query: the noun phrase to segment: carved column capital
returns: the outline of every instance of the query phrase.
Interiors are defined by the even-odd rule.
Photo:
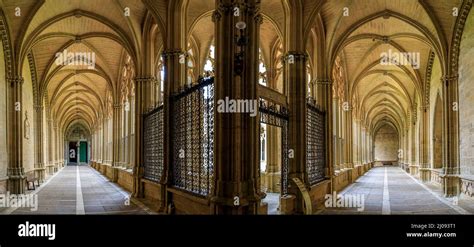
[[[12,76],[14,77],[9,77],[7,78],[7,82],[9,82],[12,87],[15,83],[16,84],[22,85],[24,81],[24,78],[20,76]]]
[[[318,78],[315,80],[316,84],[317,85],[332,85],[332,80],[327,78]]]
[[[150,77],[146,77],[146,76],[144,77],[135,77],[134,81],[135,80],[138,83],[146,83],[150,82],[152,83],[156,81],[156,78],[152,76]]]
[[[188,54],[184,51],[179,49],[167,49],[163,51],[161,55],[162,55],[163,59],[174,57],[179,57],[181,55],[186,55]]]
[[[458,74],[454,75],[446,75],[441,78],[441,82],[445,84],[446,85],[448,85],[453,82],[458,80]]]
[[[35,111],[40,112],[44,109],[44,105],[36,105],[35,103],[34,107]]]

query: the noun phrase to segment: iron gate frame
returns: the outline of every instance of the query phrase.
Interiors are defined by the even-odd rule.
[[[265,124],[281,128],[281,179],[281,195],[288,195],[289,175],[289,150],[288,141],[289,117],[289,113],[288,109],[281,105],[268,99],[259,98],[259,124]],[[261,143],[259,140],[259,150],[261,150]],[[261,151],[259,151],[259,161],[261,158]],[[260,176],[260,164],[258,168]]]
[[[157,106],[158,107],[143,115],[143,173],[143,178],[147,179],[151,181],[159,183],[163,181],[164,161],[164,105]]]
[[[326,154],[326,112],[317,105],[314,99],[310,98],[307,98],[306,139],[306,171],[308,184],[311,186],[325,180],[327,175]]]
[[[170,97],[170,141],[170,159],[170,169],[171,185],[175,188],[203,197],[207,197],[213,194],[215,178],[214,155],[214,129],[215,121],[214,110],[215,86],[213,77],[202,78],[195,84],[182,89],[178,93],[174,94]],[[181,150],[184,150],[184,158],[180,158]],[[208,98],[203,97],[207,89]],[[200,123],[199,127],[192,125],[197,122]]]

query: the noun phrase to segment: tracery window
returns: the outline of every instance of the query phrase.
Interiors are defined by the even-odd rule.
[[[314,93],[312,89],[314,85],[313,86],[312,78],[311,74],[312,70],[310,63],[309,62],[306,64],[306,68],[307,86],[307,96],[310,97],[315,98],[314,95]]]
[[[209,49],[208,55],[205,62],[204,69],[203,77],[205,78],[209,78],[214,76],[215,70],[215,46],[213,45],[211,45]]]
[[[267,70],[262,54],[261,49],[259,49],[259,78],[258,80],[261,85],[267,86],[268,77],[267,74]]]
[[[189,84],[189,85],[196,81],[196,79],[194,75],[195,72],[194,69],[196,65],[195,59],[195,55],[190,43],[188,43],[187,60],[187,84]],[[212,68],[213,70],[213,67]]]
[[[155,88],[156,93],[155,100],[156,98],[155,107],[156,107],[163,104],[164,90],[165,70],[164,62],[162,57],[160,57],[157,67],[156,72],[157,84]]]

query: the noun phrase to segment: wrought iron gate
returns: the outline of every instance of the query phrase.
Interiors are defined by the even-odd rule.
[[[276,126],[281,128],[281,160],[282,164],[281,175],[281,193],[284,195],[288,193],[289,173],[289,159],[288,155],[289,151],[288,144],[288,123],[289,117],[288,110],[284,107],[276,103],[262,99],[260,97],[259,104],[260,123]]]
[[[163,146],[163,136],[164,132],[163,125],[163,104],[161,106],[148,113],[144,117],[144,139],[143,137],[144,148],[143,152],[144,158],[144,178],[156,182],[160,182],[162,177],[163,169],[163,157],[164,153]]]
[[[308,98],[307,109],[306,137],[307,151],[307,162],[306,166],[307,170],[309,184],[313,185],[325,179],[325,112],[317,107],[314,101]]]
[[[214,177],[214,82],[214,78],[200,80],[198,84],[185,89],[178,94],[171,97],[171,134],[172,182],[173,186],[199,195],[206,196],[212,193]]]

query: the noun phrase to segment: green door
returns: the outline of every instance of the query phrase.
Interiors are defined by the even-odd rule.
[[[83,163],[87,163],[87,142],[80,142],[80,162]]]

